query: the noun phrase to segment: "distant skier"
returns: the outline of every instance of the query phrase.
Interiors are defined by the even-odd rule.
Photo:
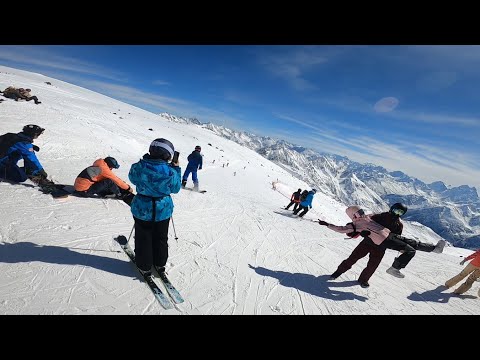
[[[291,202],[285,208],[285,210],[288,210],[293,204],[294,206],[293,211],[295,211],[298,207],[300,203],[301,189],[299,188],[298,190],[291,195]]]
[[[24,182],[29,178],[36,183],[47,179],[47,174],[36,156],[35,151],[40,151],[39,147],[33,144],[34,140],[38,138],[46,130],[39,126],[30,124],[23,127],[22,133],[6,133],[0,137],[0,178],[15,182]],[[17,164],[22,158],[24,162],[24,167],[20,168]]]
[[[107,157],[104,159],[97,159],[93,164],[93,165],[86,168],[77,176],[74,186],[76,195],[88,197],[91,196],[105,197],[112,195],[119,199],[121,199],[130,204],[133,198],[133,189],[124,181],[115,175],[112,170],[120,167],[116,159],[112,157]]]
[[[130,181],[136,185],[137,193],[131,205],[131,210],[135,223],[135,246],[136,264],[140,271],[147,275],[151,274],[152,264],[159,274],[164,273],[168,257],[168,237],[169,221],[173,213],[174,205],[170,193],[179,193],[181,186],[181,169],[178,163],[168,163],[174,156],[174,147],[171,142],[162,138],[153,141],[149,148],[149,154],[145,154],[140,161],[132,165],[129,174]]]
[[[384,256],[386,248],[382,245],[376,245],[367,235],[364,238],[351,253],[349,257],[340,264],[335,272],[330,277],[331,279],[335,279],[347,271],[360,259],[369,254],[369,259],[367,265],[360,275],[358,281],[362,288],[366,288],[370,286],[368,281],[376,270]],[[403,224],[396,210],[400,208],[406,211],[406,207],[400,203],[396,203],[390,207],[389,212],[371,215],[372,220],[386,227],[393,233],[401,235],[403,231]],[[361,235],[357,233],[352,233],[350,237],[355,237]]]
[[[296,215],[301,211],[303,211],[297,216],[302,217],[312,208],[312,201],[314,196],[316,192],[316,189],[312,189],[312,190],[308,192],[304,200],[300,202],[300,204],[299,208],[293,211],[293,214]]]
[[[340,233],[348,233],[346,234],[358,233],[362,236],[367,236],[377,245],[383,244],[387,248],[403,252],[400,256],[396,258],[392,266],[387,271],[390,275],[402,278],[406,276],[399,270],[405,267],[415,255],[416,250],[439,253],[442,252],[446,242],[440,239],[436,245],[425,243],[398,235],[392,232],[387,228],[372,220],[372,215],[365,215],[365,212],[359,206],[350,206],[345,211],[352,221],[344,226],[339,226],[333,225],[318,219],[319,224],[326,226],[330,229]],[[406,207],[402,208],[399,207],[394,209],[394,213],[400,216],[406,212]]]
[[[184,173],[182,180],[182,186],[185,187],[190,173],[192,173],[192,178],[194,185],[194,190],[198,191],[199,185],[197,174],[197,169],[201,171],[202,167],[203,159],[201,153],[201,148],[198,144],[192,153],[188,157],[188,164]]]
[[[462,294],[469,290],[472,286],[475,281],[480,278],[480,250],[477,251],[465,258],[460,262],[460,265],[464,265],[467,260],[472,260],[459,274],[450,279],[446,281],[445,285],[448,289],[455,285],[468,276],[467,280],[454,291],[455,294]]]

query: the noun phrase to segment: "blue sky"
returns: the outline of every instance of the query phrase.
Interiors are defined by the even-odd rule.
[[[195,117],[204,122],[209,121],[236,129],[281,139],[322,152],[335,153],[363,163],[368,162],[383,166],[390,170],[400,170],[427,183],[440,180],[451,186],[466,184],[480,188],[480,114],[479,110],[480,46],[261,46],[160,45],[156,46],[0,46],[0,64],[40,73],[90,89],[156,113],[167,112],[180,116]]]

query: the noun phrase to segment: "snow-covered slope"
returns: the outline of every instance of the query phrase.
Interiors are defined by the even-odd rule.
[[[75,198],[56,200],[40,192],[28,181],[17,186],[0,181],[0,314],[480,314],[477,297],[478,282],[467,295],[456,297],[436,287],[461,270],[460,255],[470,254],[469,250],[447,247],[444,254],[418,253],[405,271],[406,279],[394,278],[384,272],[398,253],[389,250],[367,289],[360,288],[355,281],[368,259],[363,259],[336,281],[327,281],[328,277],[358,244],[358,240],[344,240],[343,236],[310,221],[319,218],[338,224],[346,224],[345,206],[331,197],[320,193],[315,197],[312,210],[302,220],[289,217],[279,208],[287,204],[292,191],[311,187],[255,152],[215,134],[199,125],[172,122],[157,115],[82,88],[40,75],[0,66],[0,88],[13,85],[31,88],[43,103],[39,105],[8,100],[0,104],[0,133],[20,131],[24,124],[34,123],[46,128],[45,133],[35,142],[41,149],[38,155],[50,177],[58,182],[72,184],[79,172],[99,157],[114,156],[122,166],[115,172],[126,180],[130,166],[146,152],[151,141],[160,136],[172,141],[180,154],[181,167],[185,167],[186,157],[196,146],[201,144],[205,167],[199,172],[200,186],[208,190],[206,195],[183,190],[173,196],[175,207],[173,218],[178,240],[170,226],[168,274],[187,301],[173,310],[163,310],[113,239],[117,234],[130,234],[133,222],[128,205],[118,201]],[[416,223],[407,223],[404,233],[434,244],[439,239],[431,230]],[[277,181],[277,191],[272,189],[272,181]]]

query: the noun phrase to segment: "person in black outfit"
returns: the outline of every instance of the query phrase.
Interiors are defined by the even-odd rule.
[[[367,265],[360,275],[358,279],[359,284],[363,287],[366,288],[370,286],[368,281],[375,272],[384,256],[386,248],[383,243],[380,245],[376,245],[367,235],[351,253],[349,257],[340,264],[335,272],[331,275],[330,279],[335,279],[348,270],[359,260],[369,254],[369,259]],[[390,211],[372,215],[372,220],[389,229],[393,233],[401,235],[403,230],[403,225],[398,214],[393,212],[401,204],[397,203],[392,205]]]
[[[303,190],[299,189],[291,195],[291,201],[288,206],[285,207],[285,210],[288,210],[293,204],[294,206],[293,211],[294,211],[298,208],[300,201],[301,191]]]

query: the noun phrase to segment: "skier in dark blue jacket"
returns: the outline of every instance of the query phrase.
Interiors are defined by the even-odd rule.
[[[194,185],[194,189],[198,191],[199,183],[198,185],[197,169],[200,170],[202,169],[203,159],[201,153],[201,147],[197,145],[192,153],[188,157],[188,164],[182,178],[182,186],[185,187],[188,179],[189,174],[192,173],[192,178]]]
[[[25,182],[28,178],[35,179],[41,179],[46,180],[47,174],[36,156],[35,151],[39,151],[38,147],[33,145],[33,141],[39,137],[45,130],[39,126],[35,125],[26,125],[21,132],[16,134],[12,133],[8,133],[0,136],[0,178],[15,182]],[[22,158],[24,162],[24,167],[20,168],[17,164]]]

